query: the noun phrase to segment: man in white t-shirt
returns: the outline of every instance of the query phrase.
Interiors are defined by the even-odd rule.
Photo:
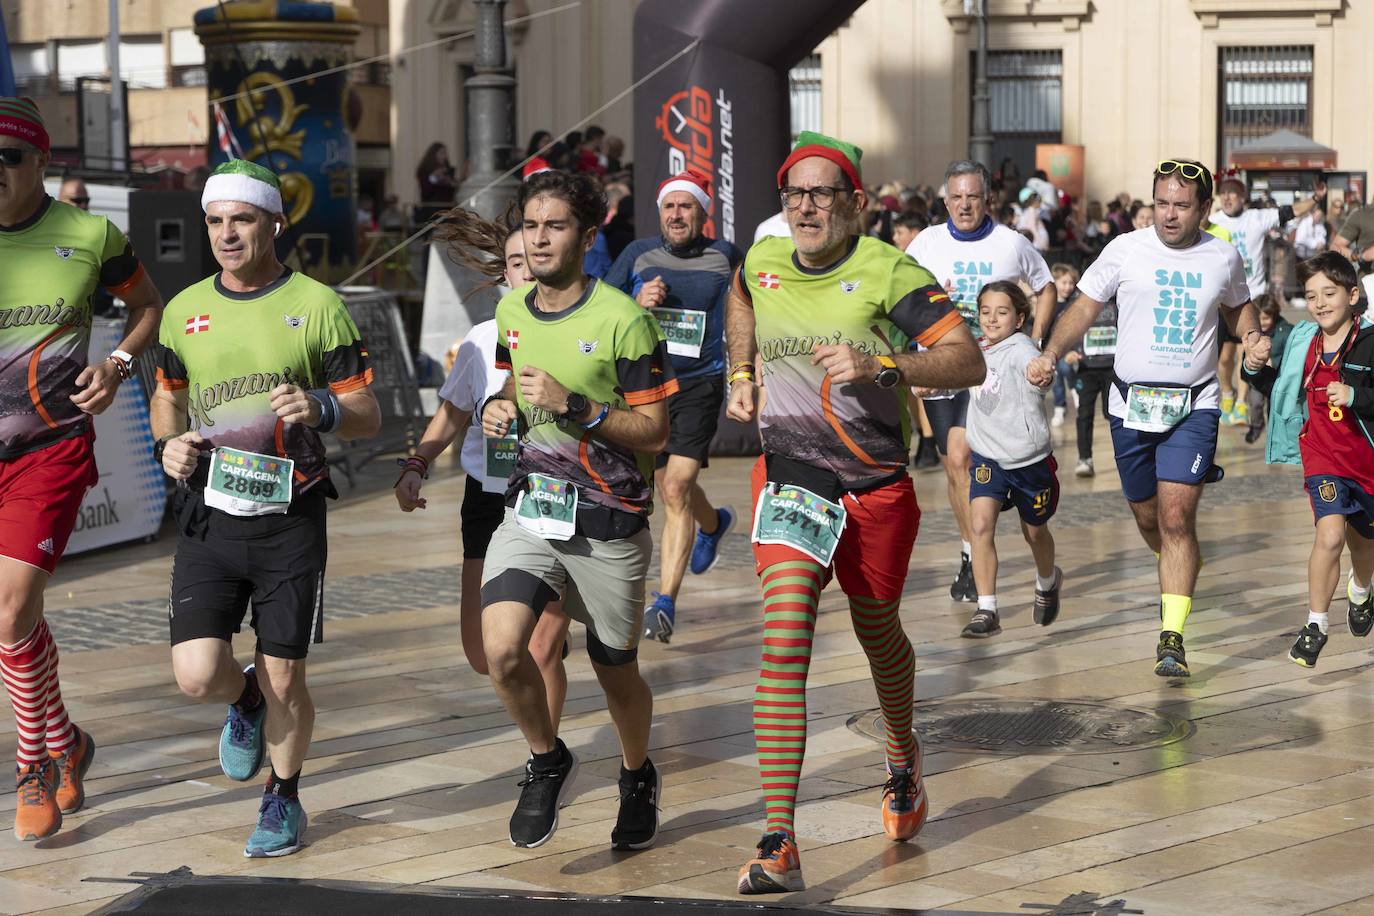
[[[1200,229],[1211,206],[1211,174],[1197,161],[1169,159],[1158,164],[1154,177],[1155,226],[1114,238],[1079,281],[1080,297],[1061,315],[1041,355],[1027,367],[1027,378],[1036,385],[1051,385],[1058,356],[1081,337],[1106,302],[1115,298],[1118,308],[1118,338],[1109,410],[1114,450],[1122,487],[1144,540],[1158,557],[1162,627],[1154,673],[1166,677],[1189,677],[1182,637],[1200,565],[1195,519],[1203,484],[1221,479],[1221,469],[1213,465],[1219,425],[1218,334],[1222,323],[1248,346],[1259,340],[1258,320],[1237,250]]]
[[[975,337],[980,336],[977,318],[977,297],[983,286],[999,280],[1025,283],[1036,292],[1033,338],[1039,342],[1047,332],[1057,303],[1053,279],[1044,259],[1023,235],[996,222],[988,212],[992,187],[990,175],[983,164],[968,160],[951,162],[945,174],[944,197],[950,220],[923,230],[905,251],[941,282]],[[952,599],[971,603],[978,600],[971,569],[968,513],[970,452],[964,437],[970,392],[913,389],[913,393],[922,397],[946,474],[949,498],[962,538],[960,569],[950,589]]]
[[[1247,208],[1247,188],[1243,181],[1233,174],[1225,174],[1217,183],[1216,192],[1222,210],[1211,217],[1213,223],[1230,231],[1232,243],[1241,257],[1251,300],[1258,302],[1268,291],[1269,279],[1265,255],[1266,241],[1270,233],[1297,217],[1306,214],[1315,206],[1312,200],[1298,201],[1294,205],[1275,208]],[[1249,425],[1243,390],[1237,395],[1236,339],[1222,328],[1218,371],[1221,387],[1222,421],[1235,426]]]

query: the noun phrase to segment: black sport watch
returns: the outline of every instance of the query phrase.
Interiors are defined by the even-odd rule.
[[[893,389],[901,382],[901,374],[893,358],[886,356],[876,357],[882,367],[874,379],[876,386],[883,389]]]
[[[575,422],[586,413],[589,407],[589,401],[584,395],[571,391],[566,398],[567,409],[560,418],[561,422],[573,421]]]
[[[153,448],[153,457],[155,462],[160,466],[162,463],[166,444],[172,439],[176,438],[176,436],[170,435],[159,438],[155,442]]]

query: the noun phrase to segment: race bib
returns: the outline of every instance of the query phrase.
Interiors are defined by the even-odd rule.
[[[1127,394],[1125,428],[1146,432],[1166,432],[1183,421],[1191,411],[1192,392],[1190,388],[1170,388],[1129,385]]]
[[[574,536],[576,526],[577,488],[567,481],[532,473],[528,475],[525,489],[518,494],[515,507],[516,520],[520,527],[546,540],[569,540]]]
[[[209,477],[204,495],[206,505],[239,517],[250,517],[287,512],[291,501],[294,463],[291,459],[254,453],[220,446],[212,452]]]
[[[751,538],[754,543],[787,545],[803,552],[825,567],[830,565],[845,526],[846,512],[841,504],[829,501],[804,488],[793,485],[780,485],[769,482],[757,502]]]
[[[665,308],[660,307],[649,309],[658,322],[665,336],[668,352],[672,355],[699,359],[705,338],[706,328],[706,312],[698,310]]]
[[[485,476],[490,479],[499,479],[508,480],[514,471],[519,445],[518,436],[512,434],[504,437],[485,437]]]
[[[1085,357],[1100,357],[1115,356],[1117,331],[1115,327],[1090,327],[1085,335],[1082,351]]]

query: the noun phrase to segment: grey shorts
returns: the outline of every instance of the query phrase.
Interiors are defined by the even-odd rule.
[[[566,541],[548,541],[518,526],[513,509],[507,508],[504,519],[493,535],[484,562],[481,596],[483,608],[501,602],[520,602],[540,613],[548,603],[562,596],[565,615],[586,625],[589,656],[598,664],[612,666],[634,661],[643,627],[645,583],[652,552],[652,538],[647,526],[627,539],[599,540],[576,536]]]

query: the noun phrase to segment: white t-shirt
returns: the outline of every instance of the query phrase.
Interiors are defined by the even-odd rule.
[[[951,300],[974,335],[980,337],[977,313],[977,297],[984,285],[999,280],[1024,281],[1038,293],[1054,281],[1043,257],[1023,235],[1000,224],[995,225],[988,235],[975,241],[959,241],[950,234],[950,224],[946,222],[924,229],[908,246],[905,252],[935,276],[942,286],[951,291]],[[956,393],[947,392],[927,398],[933,400],[954,397]]]
[[[510,372],[494,368],[497,342],[497,327],[494,319],[475,325],[460,344],[452,369],[439,391],[439,397],[461,410],[472,413],[484,401],[501,390]],[[475,417],[465,433],[460,456],[461,466],[468,475],[481,481],[485,492],[504,494],[508,482],[503,478],[487,478],[486,473],[486,444],[480,423]]]
[[[1279,210],[1275,208],[1247,208],[1237,217],[1231,217],[1220,211],[1211,217],[1212,222],[1227,229],[1232,234],[1232,243],[1241,257],[1251,299],[1258,299],[1267,292],[1268,279],[1264,256],[1264,247],[1267,233],[1279,225]]]
[[[757,226],[754,236],[755,243],[766,237],[790,237],[791,232],[784,212],[780,211],[766,219]]]
[[[1017,221],[1017,229],[1029,231],[1033,234],[1033,246],[1039,253],[1049,250],[1049,237],[1048,232],[1039,209],[1027,207],[1021,213]]]
[[[1118,335],[1114,371],[1126,383],[1160,383],[1191,387],[1212,380],[1192,404],[1196,409],[1219,407],[1217,373],[1219,308],[1244,305],[1250,298],[1241,258],[1232,246],[1206,233],[1189,249],[1175,249],[1164,245],[1153,227],[1120,235],[1110,242],[1077,284],[1084,295],[1101,303],[1116,298]],[[1125,403],[1115,385],[1109,391],[1109,410],[1116,417],[1125,417]]]

